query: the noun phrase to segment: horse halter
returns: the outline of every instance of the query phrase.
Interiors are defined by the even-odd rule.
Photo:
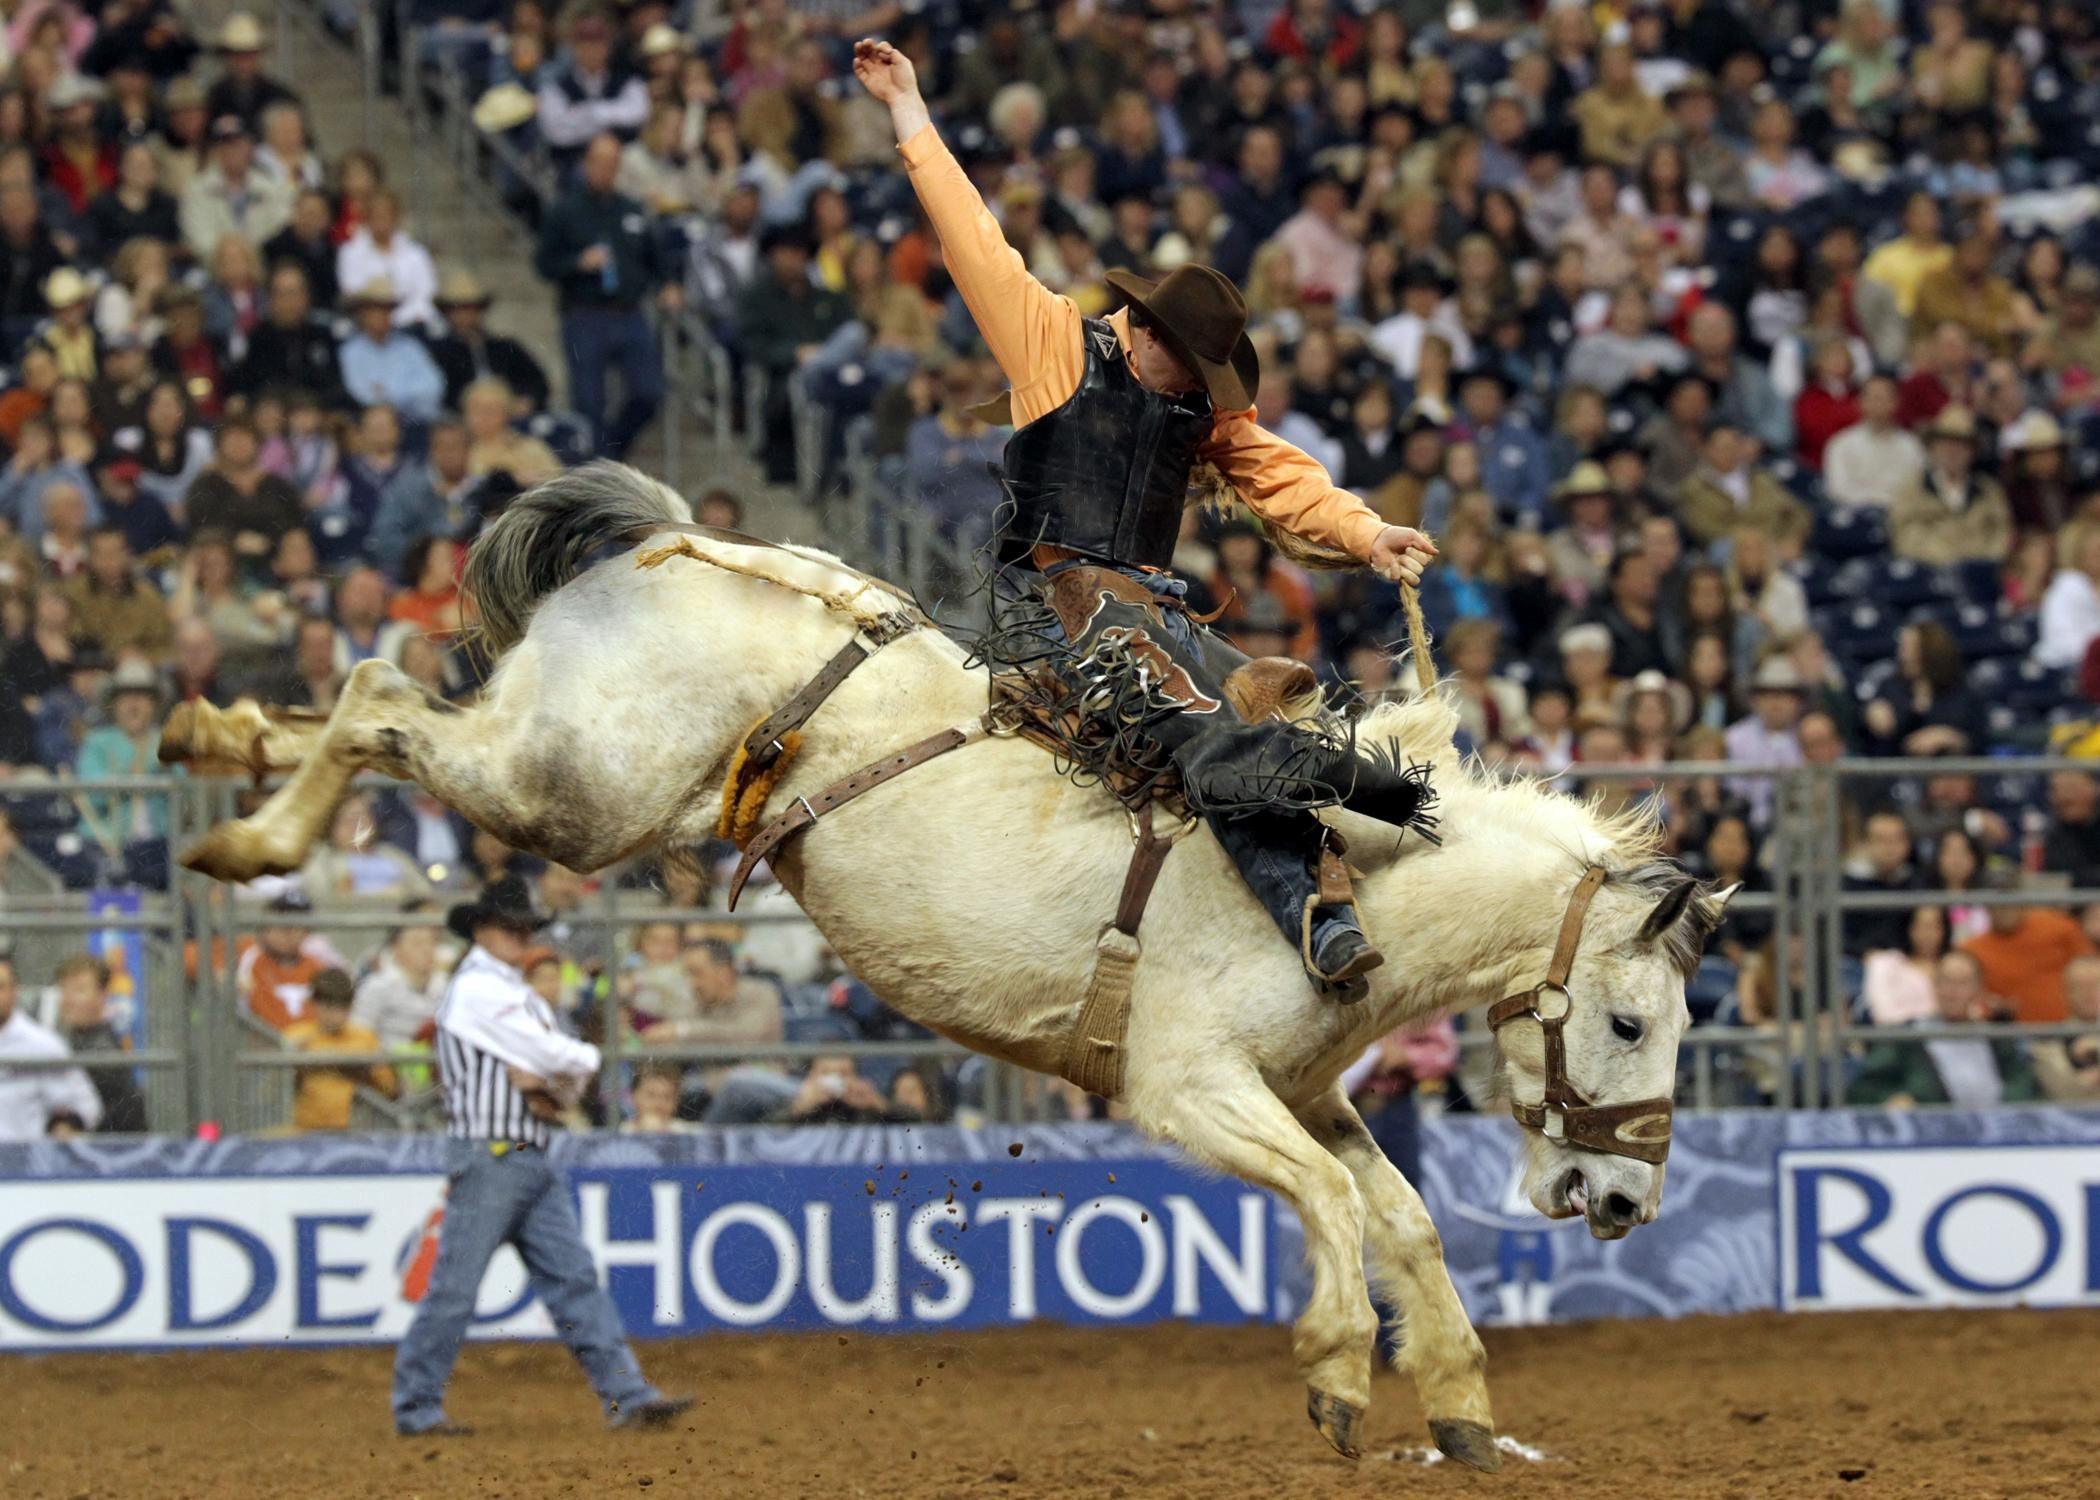
[[[1572,998],[1567,983],[1591,900],[1606,880],[1606,871],[1598,865],[1589,866],[1570,897],[1546,977],[1541,984],[1498,1001],[1486,1014],[1492,1033],[1521,1018],[1539,1023],[1545,1043],[1545,1090],[1540,1104],[1512,1104],[1512,1115],[1524,1127],[1567,1145],[1660,1165],[1666,1160],[1670,1148],[1673,1101],[1667,1097],[1604,1105],[1594,1104],[1573,1085],[1567,1073],[1564,1026],[1572,1012]],[[1557,993],[1560,1003],[1549,1013],[1544,1001]]]

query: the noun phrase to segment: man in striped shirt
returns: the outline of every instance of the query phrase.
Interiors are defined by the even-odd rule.
[[[560,1335],[582,1364],[614,1427],[663,1426],[692,1406],[692,1399],[667,1397],[644,1378],[582,1240],[564,1176],[546,1157],[559,1100],[600,1067],[599,1049],[562,1034],[548,1005],[529,988],[519,967],[533,932],[546,923],[523,879],[506,877],[448,915],[448,926],[473,944],[455,972],[437,1016],[438,1055],[449,1123],[449,1192],[438,1252],[428,1288],[397,1354],[392,1399],[396,1428],[403,1436],[465,1434],[444,1412],[444,1394],[489,1261],[504,1243],[515,1245]]]

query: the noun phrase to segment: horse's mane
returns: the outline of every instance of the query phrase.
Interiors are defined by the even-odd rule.
[[[1486,818],[1511,835],[1560,847],[1580,862],[1600,861],[1616,874],[1646,879],[1646,869],[1674,870],[1662,860],[1662,827],[1651,806],[1644,802],[1607,810],[1599,797],[1577,798],[1565,796],[1534,775],[1505,776],[1487,767],[1478,756],[1461,756],[1454,745],[1460,715],[1441,692],[1376,706],[1367,712],[1357,727],[1358,738],[1403,760],[1429,762],[1440,801],[1453,805],[1446,815],[1446,826],[1461,827],[1468,818]]]

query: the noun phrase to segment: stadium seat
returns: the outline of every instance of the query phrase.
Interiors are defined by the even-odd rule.
[[[1874,604],[1862,601],[1821,610],[1813,617],[1816,629],[1832,653],[1853,664],[1862,664],[1888,657],[1894,650],[1898,627],[1895,616]]]
[[[1833,506],[1817,517],[1810,545],[1813,552],[1822,557],[1839,560],[1883,554],[1889,549],[1885,519],[1881,511],[1871,508]]]

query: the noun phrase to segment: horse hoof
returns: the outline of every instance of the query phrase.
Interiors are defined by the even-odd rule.
[[[1431,1420],[1431,1433],[1437,1448],[1447,1456],[1484,1472],[1497,1472],[1502,1465],[1502,1455],[1491,1429],[1478,1422],[1459,1419]]]
[[[1364,1413],[1363,1408],[1316,1389],[1309,1389],[1307,1407],[1309,1417],[1322,1435],[1341,1456],[1353,1460],[1362,1457],[1358,1436]]]
[[[177,705],[170,713],[164,725],[158,748],[158,761],[164,765],[182,764],[191,757],[195,729],[195,708],[190,702],[184,702]]]
[[[263,875],[287,875],[300,868],[300,861],[274,858],[269,852],[256,847],[259,841],[249,832],[233,823],[216,829],[181,854],[179,863],[184,867],[223,882],[242,883]]]

